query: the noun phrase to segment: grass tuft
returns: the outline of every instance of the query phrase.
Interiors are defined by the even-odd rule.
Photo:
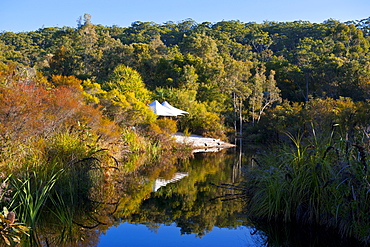
[[[313,134],[308,136],[287,134],[293,145],[286,145],[270,152],[259,158],[259,166],[252,167],[248,173],[249,179],[248,184],[250,201],[247,206],[249,214],[255,219],[275,220],[285,222],[297,222],[301,224],[315,224],[337,229],[344,237],[354,237],[366,242],[370,233],[370,193],[368,175],[368,151],[363,145],[353,144],[343,138],[333,139],[333,132],[325,136],[318,136],[314,131]]]

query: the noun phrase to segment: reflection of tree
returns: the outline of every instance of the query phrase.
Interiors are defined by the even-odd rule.
[[[87,169],[78,175],[70,174],[59,181],[55,198],[53,198],[53,203],[48,203],[48,209],[43,212],[37,228],[40,241],[46,243],[47,246],[95,246],[99,241],[99,237],[101,233],[107,231],[110,226],[119,224],[120,218],[129,216],[136,213],[140,208],[142,201],[148,198],[152,191],[151,179],[160,176],[169,177],[176,172],[176,162],[178,158],[176,155],[167,155],[160,160],[162,162],[155,162],[144,155],[136,155],[134,154],[126,159],[118,169],[102,169],[98,167],[91,169]],[[155,224],[153,224],[151,229],[155,229]],[[187,155],[180,154],[184,157]]]
[[[219,153],[215,154],[200,154],[201,157],[196,158],[190,162],[183,162],[182,168],[186,170],[189,175],[176,183],[168,185],[164,188],[159,189],[157,193],[153,194],[151,198],[144,200],[139,210],[126,219],[132,223],[147,224],[151,225],[171,223],[175,222],[180,229],[181,234],[188,234],[195,233],[200,237],[212,230],[214,226],[223,227],[235,227],[239,225],[237,213],[238,214],[242,208],[243,201],[239,200],[223,201],[219,198],[230,192],[215,186],[211,184],[231,183],[233,178],[232,174],[234,159],[230,156],[224,153]],[[214,197],[219,199],[212,200]]]
[[[100,233],[107,230],[109,226],[113,225],[115,220],[111,215],[116,211],[117,205],[117,200],[115,203],[114,198],[108,198],[112,194],[112,190],[106,187],[105,194],[101,193],[105,183],[101,176],[105,175],[101,171],[95,170],[90,175],[89,181],[84,177],[80,177],[79,181],[70,180],[63,189],[59,188],[57,196],[53,199],[53,203],[48,205],[49,210],[45,210],[42,214],[42,218],[38,224],[37,232],[38,232],[40,241],[46,243],[47,246],[95,246],[99,241]],[[83,189],[77,188],[76,184],[80,185]],[[86,189],[89,184],[89,190]]]
[[[63,198],[60,202],[59,211],[51,208],[51,212],[45,212],[39,226],[41,241],[46,242],[48,246],[94,246],[98,243],[100,234],[113,225],[118,225],[122,220],[138,224],[146,224],[151,231],[157,231],[161,224],[170,224],[174,223],[179,227],[182,234],[189,234],[194,233],[200,237],[212,230],[213,226],[233,228],[239,225],[238,214],[242,208],[243,202],[239,200],[223,201],[219,199],[226,194],[234,193],[211,184],[233,183],[233,165],[235,161],[234,155],[229,155],[224,152],[209,154],[197,154],[194,159],[185,158],[181,153],[182,160],[175,156],[167,155],[158,162],[148,162],[144,159],[138,159],[134,156],[135,170],[130,172],[121,167],[119,171],[114,169],[101,170],[97,169],[89,172],[89,179],[83,178],[91,186],[84,187],[83,181],[71,181],[70,186],[66,181],[64,185]],[[158,177],[169,178],[173,177],[176,172],[187,172],[189,175],[179,181],[160,188],[156,193],[152,193],[152,181]],[[76,188],[76,183],[84,189]]]
[[[241,180],[242,172],[243,157],[245,157],[243,154],[243,142],[242,138],[238,138],[240,139],[235,139],[235,143],[239,142],[238,147],[239,148],[233,149],[236,151],[235,156],[235,160],[233,163],[232,182],[233,184],[237,182],[240,178]]]

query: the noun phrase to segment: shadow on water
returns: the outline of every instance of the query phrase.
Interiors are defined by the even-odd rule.
[[[354,239],[343,238],[335,231],[318,226],[303,226],[298,224],[290,223],[268,222],[258,222],[252,221],[255,228],[255,234],[260,234],[264,240],[265,246],[278,247],[323,247],[321,246],[330,247],[350,247],[357,246],[359,247],[363,245]]]

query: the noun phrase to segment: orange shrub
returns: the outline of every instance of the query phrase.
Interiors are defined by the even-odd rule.
[[[97,134],[107,137],[114,135],[118,136],[118,130],[114,123],[110,122],[104,118],[99,110],[85,104],[82,92],[74,87],[66,86],[60,86],[52,90],[48,90],[42,87],[30,82],[26,84],[22,82],[14,83],[9,86],[0,87],[0,136],[5,140],[14,139],[25,140],[29,137],[37,135],[46,136],[51,135],[57,131],[69,128],[79,122],[86,124]]]

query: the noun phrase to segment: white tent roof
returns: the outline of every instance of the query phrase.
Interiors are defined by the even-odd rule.
[[[156,100],[149,104],[149,108],[151,108],[154,112],[156,115],[163,116],[176,116],[181,115],[177,113],[172,111],[168,108],[167,108],[162,105]]]
[[[190,114],[187,112],[172,106],[166,101],[165,101],[161,104],[172,112],[177,113],[179,115],[186,114]]]

